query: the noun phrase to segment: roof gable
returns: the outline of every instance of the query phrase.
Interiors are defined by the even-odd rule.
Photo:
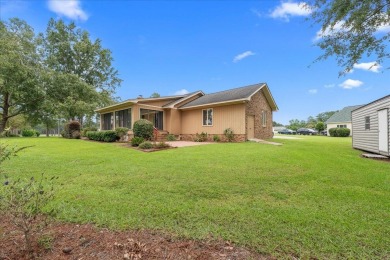
[[[329,123],[346,122],[350,122],[352,121],[351,116],[351,112],[356,109],[362,106],[363,105],[354,105],[356,106],[351,106],[345,107],[341,110],[332,115],[326,122],[327,124]]]

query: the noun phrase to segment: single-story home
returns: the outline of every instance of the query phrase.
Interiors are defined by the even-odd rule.
[[[334,128],[346,128],[350,129],[350,135],[351,137],[353,132],[352,128],[352,124],[351,113],[353,110],[358,108],[362,106],[363,105],[357,105],[353,106],[349,106],[345,107],[341,110],[335,113],[325,122],[327,125],[327,135],[330,136],[329,131],[329,129]]]
[[[232,89],[210,94],[206,94],[202,91],[197,91],[183,95],[169,96],[154,98],[145,98],[139,97],[135,99],[131,99],[109,106],[95,110],[100,114],[100,130],[110,130],[119,127],[125,127],[132,129],[134,121],[141,119],[146,119],[152,122],[155,128],[162,134],[172,134],[180,137],[181,140],[193,140],[197,134],[204,132],[208,134],[210,141],[216,134],[223,140],[224,138],[223,131],[228,128],[233,129],[235,141],[244,141],[253,138],[265,139],[272,138],[273,134],[272,130],[273,112],[279,110],[266,83],[261,83]]]
[[[390,95],[388,95],[372,102],[364,106],[362,106],[352,111],[352,128],[354,132],[353,139],[352,137],[353,148],[363,150],[388,156],[390,156],[390,106]]]

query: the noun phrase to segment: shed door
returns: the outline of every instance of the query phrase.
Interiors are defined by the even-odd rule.
[[[388,119],[388,109],[378,110],[378,122],[379,128],[378,126],[379,132],[379,152],[385,152],[387,155],[389,151],[389,149],[388,151],[389,145],[389,138],[388,140],[389,135],[388,128],[389,124]]]
[[[254,116],[248,116],[247,119],[247,138],[250,139],[254,138]]]

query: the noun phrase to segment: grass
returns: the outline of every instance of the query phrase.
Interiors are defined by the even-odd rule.
[[[390,163],[359,158],[360,151],[351,149],[351,138],[305,137],[300,140],[274,139],[285,145],[277,146],[254,143],[228,143],[173,149],[151,153],[144,153],[115,144],[41,137],[37,138],[13,138],[5,141],[19,146],[35,145],[19,153],[18,157],[4,163],[4,170],[11,176],[38,176],[43,172],[48,176],[59,176],[59,186],[56,198],[50,206],[59,209],[59,220],[82,223],[90,222],[115,229],[157,229],[193,239],[222,238],[251,248],[261,253],[269,254],[279,258],[286,258],[292,255],[304,258],[314,257],[323,258],[390,258]]]

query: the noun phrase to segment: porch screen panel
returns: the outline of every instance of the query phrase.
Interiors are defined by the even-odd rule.
[[[115,126],[118,127],[125,127],[130,129],[131,127],[131,110],[129,109],[124,109],[126,110],[116,111],[115,113],[116,117],[115,115],[116,122]]]
[[[103,114],[103,126],[102,124],[103,130],[111,130],[113,125],[112,117],[112,113],[105,113],[107,114]]]
[[[163,111],[152,110],[146,109],[140,109],[141,118],[144,119],[145,119],[153,123],[153,126],[160,130],[163,130]]]

